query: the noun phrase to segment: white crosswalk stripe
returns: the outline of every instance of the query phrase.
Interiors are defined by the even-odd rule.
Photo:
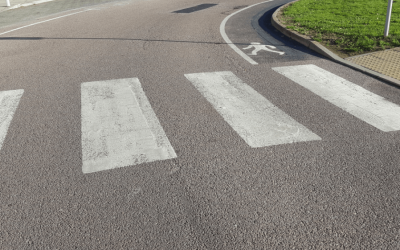
[[[400,106],[390,102],[384,98],[369,91],[336,75],[314,65],[300,65],[298,66],[277,67],[272,69],[285,76],[323,98],[333,104],[348,112],[356,117],[381,130],[386,132],[400,130]]]
[[[81,113],[82,125],[81,129],[82,149],[82,173],[89,173],[155,161],[171,159],[177,156],[157,118],[143,90],[139,78],[130,78],[105,81],[81,83]],[[321,140],[320,136],[314,133],[274,105],[263,96],[245,83],[230,71],[186,74],[185,76],[247,144],[254,148],[300,142]],[[301,65],[299,66],[277,67],[273,69],[333,104],[339,107],[365,122],[383,131],[391,131],[400,130],[400,106],[390,102],[384,98],[314,65]],[[1,149],[9,127],[24,91],[20,89],[0,92],[0,149]]]
[[[305,141],[321,140],[321,138],[296,121],[271,103],[264,97],[242,81],[231,72],[214,72],[210,73],[185,74],[186,77],[214,107],[231,127],[243,138],[250,147],[261,147],[282,144]]]
[[[13,118],[15,112],[18,106],[20,100],[24,92],[24,90],[23,89],[20,89],[16,90],[4,91],[0,92],[0,150],[2,147],[3,143],[8,131],[9,126]]]
[[[88,173],[128,166],[142,163],[175,158],[176,154],[164,132],[137,78],[131,78],[98,82],[89,82],[81,84],[82,114],[82,150],[83,164],[82,169],[83,173]]]

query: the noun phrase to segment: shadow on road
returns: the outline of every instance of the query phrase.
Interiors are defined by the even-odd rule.
[[[321,55],[303,45],[296,41],[284,35],[280,32],[272,25],[271,21],[273,13],[283,5],[279,5],[271,9],[266,12],[262,11],[252,19],[252,25],[259,35],[269,42],[293,49],[299,52],[305,56],[312,56],[320,58],[326,58]]]

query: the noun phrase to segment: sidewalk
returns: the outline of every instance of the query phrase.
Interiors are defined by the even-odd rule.
[[[392,77],[400,81],[400,47],[392,49],[381,51],[360,55],[346,58],[345,60],[349,61],[356,64],[372,70],[385,75]]]
[[[9,7],[6,6],[6,0],[0,0],[1,1],[0,8],[0,12],[1,12],[5,11],[22,7],[25,7],[42,3],[46,2],[55,1],[53,0],[9,0],[11,6]]]

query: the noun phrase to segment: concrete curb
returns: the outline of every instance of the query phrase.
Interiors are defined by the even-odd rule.
[[[280,7],[273,13],[271,21],[272,25],[278,30],[286,36],[298,42],[324,56],[336,62],[354,69],[366,74],[374,77],[384,81],[390,84],[395,86],[400,87],[400,81],[391,77],[382,74],[371,70],[343,59],[338,56],[316,41],[307,36],[302,35],[292,30],[286,29],[286,26],[281,23],[280,22],[277,17],[277,13],[282,9],[295,2],[300,0],[296,0],[286,4]]]

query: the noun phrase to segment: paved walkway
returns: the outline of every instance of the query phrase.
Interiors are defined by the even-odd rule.
[[[365,54],[346,58],[349,61],[364,67],[385,75],[389,76],[398,80],[400,80],[400,47],[392,49]]]

